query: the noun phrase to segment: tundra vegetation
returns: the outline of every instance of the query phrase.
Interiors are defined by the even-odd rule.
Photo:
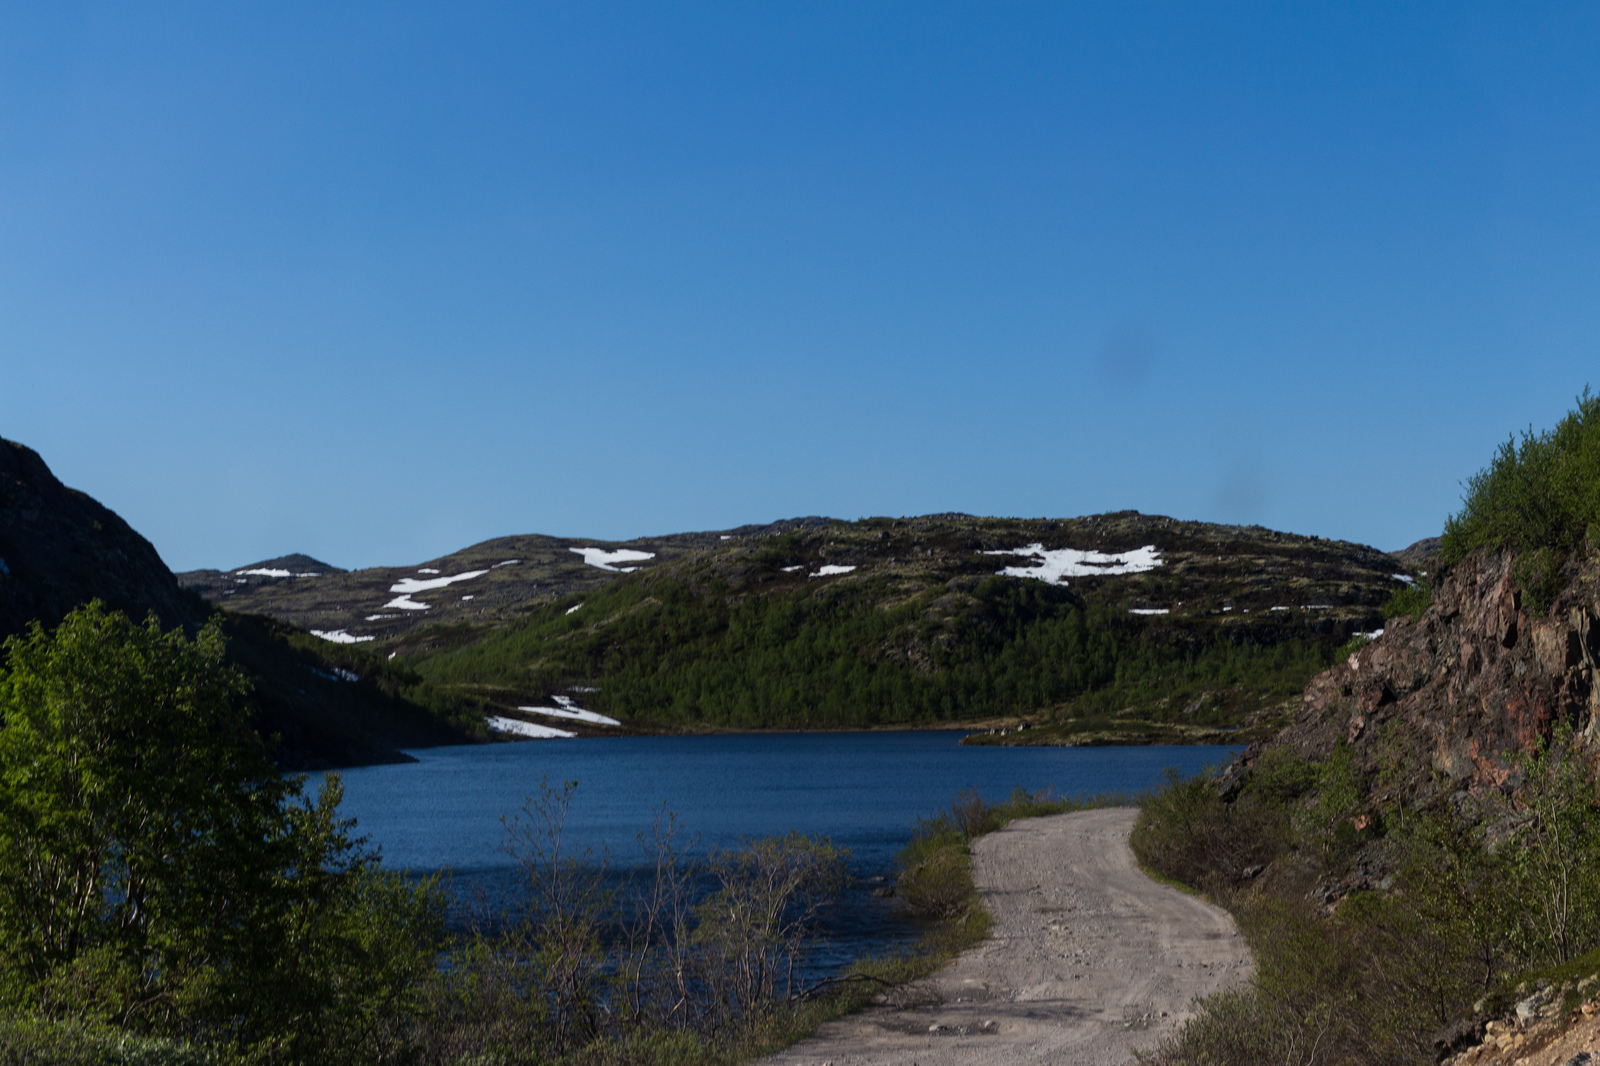
[[[647,872],[620,883],[588,854],[575,853],[565,826],[576,783],[547,783],[506,821],[507,845],[525,875],[522,903],[507,914],[476,913],[466,929],[451,931],[441,884],[387,871],[340,814],[337,776],[310,797],[303,778],[279,774],[240,709],[246,682],[224,655],[222,632],[214,622],[191,639],[152,618],[142,626],[96,603],[74,612],[52,633],[37,626],[8,642],[0,687],[0,1063],[252,1064],[257,1063],[732,1063],[787,1044],[829,1017],[858,1007],[883,987],[922,974],[982,936],[987,925],[967,868],[969,840],[1015,817],[1066,809],[1063,803],[1021,794],[997,809],[970,795],[922,825],[902,860],[901,886],[911,913],[930,919],[930,935],[916,952],[857,963],[839,976],[807,983],[801,966],[823,910],[846,880],[846,856],[826,841],[790,834],[703,854],[685,847],[670,812],[642,837]]]
[[[1547,980],[1572,1000],[1578,980],[1600,972],[1600,795],[1596,774],[1597,751],[1586,688],[1515,754],[1491,789],[1452,788],[1422,751],[1394,744],[1391,758],[1357,760],[1351,741],[1340,738],[1327,758],[1309,762],[1288,745],[1264,747],[1244,772],[1220,778],[1171,779],[1145,801],[1130,842],[1146,868],[1203,892],[1231,910],[1255,952],[1256,970],[1249,984],[1199,1002],[1194,1018],[1150,1059],[1159,1064],[1434,1063],[1463,1023],[1495,1015]],[[1519,603],[1535,617],[1573,589],[1588,589],[1600,547],[1600,401],[1586,391],[1555,429],[1506,443],[1488,468],[1469,480],[1463,508],[1447,525],[1434,586],[1475,552],[1509,553]],[[1419,616],[1432,602],[1433,588],[1421,584],[1396,593],[1385,614]],[[1359,639],[1343,655],[1362,652]]]

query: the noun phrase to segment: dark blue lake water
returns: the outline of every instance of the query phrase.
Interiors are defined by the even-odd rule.
[[[988,801],[1003,801],[1018,787],[1072,797],[1114,792],[1131,794],[1157,784],[1169,765],[1187,774],[1227,761],[1237,749],[1221,747],[1034,748],[962,747],[959,732],[921,732],[756,734],[557,740],[427,749],[411,752],[418,763],[344,770],[344,814],[358,819],[358,831],[382,848],[386,866],[421,873],[450,870],[452,891],[460,902],[480,897],[500,907],[518,898],[518,875],[501,819],[515,813],[526,797],[537,794],[541,780],[578,782],[567,826],[568,840],[622,874],[644,862],[638,835],[649,830],[662,804],[675,814],[685,837],[698,837],[698,849],[735,846],[744,838],[800,831],[850,849],[852,870],[861,880],[833,917],[831,959],[881,951],[913,937],[915,929],[894,917],[892,906],[872,896],[870,878],[890,874],[895,854],[910,840],[918,819],[946,809],[959,791],[976,788]]]

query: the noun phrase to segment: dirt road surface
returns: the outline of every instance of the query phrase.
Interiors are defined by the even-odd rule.
[[[1137,1049],[1152,1048],[1184,1018],[1192,999],[1241,982],[1251,971],[1249,952],[1226,912],[1148,878],[1137,866],[1127,843],[1136,810],[1109,808],[1019,821],[974,843],[974,879],[995,919],[991,938],[934,975],[888,993],[880,1004],[822,1027],[816,1035],[765,1061],[770,1066],[959,1066],[1047,1063],[1075,1066],[1123,1066]]]

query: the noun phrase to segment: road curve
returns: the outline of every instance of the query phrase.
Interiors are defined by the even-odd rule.
[[[1045,1062],[1083,1066],[1122,1066],[1137,1049],[1151,1048],[1185,1017],[1192,999],[1243,981],[1251,970],[1250,954],[1226,912],[1143,875],[1127,844],[1136,809],[1107,808],[1019,821],[974,843],[974,879],[994,918],[992,937],[936,974],[888,993],[878,1005],[821,1027],[816,1035],[764,1061],[770,1066],[959,1066]]]

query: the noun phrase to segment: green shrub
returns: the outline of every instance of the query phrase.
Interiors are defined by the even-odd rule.
[[[1165,785],[1145,798],[1130,837],[1130,845],[1141,864],[1165,877],[1218,896],[1224,896],[1246,878],[1246,871],[1267,865],[1288,847],[1290,828],[1288,798],[1304,790],[1307,770],[1274,754],[1258,788],[1248,788],[1232,803],[1225,802],[1209,774],[1185,779],[1174,770],[1168,770]]]
[[[1433,602],[1433,591],[1431,587],[1420,584],[1403,586],[1395,590],[1383,607],[1383,617],[1387,619],[1405,616],[1410,617],[1420,617]]]
[[[1586,387],[1575,406],[1554,428],[1540,433],[1525,430],[1519,443],[1514,436],[1499,448],[1489,467],[1470,477],[1462,510],[1447,521],[1441,552],[1446,564],[1457,563],[1472,550],[1511,551],[1519,557],[1515,576],[1524,591],[1526,607],[1542,614],[1560,588],[1562,567],[1590,538],[1590,530],[1600,524],[1600,400]]]

